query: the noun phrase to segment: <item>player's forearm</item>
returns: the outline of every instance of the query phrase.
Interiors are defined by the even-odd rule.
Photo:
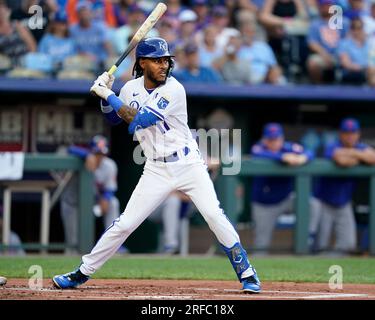
[[[132,122],[134,118],[137,113],[137,110],[128,106],[124,104],[122,100],[114,94],[113,94],[108,97],[107,101],[111,107],[112,107],[119,117],[129,124],[130,123]]]
[[[337,155],[334,155],[333,159],[339,166],[348,167],[354,166],[358,164],[359,164],[359,160],[356,157],[349,155],[335,154]]]
[[[273,160],[277,160],[281,161],[282,159],[282,153],[277,152],[277,153],[272,152],[264,150],[260,151],[258,151],[256,152],[252,151],[251,155],[254,157],[259,158],[264,158]]]
[[[129,107],[129,106],[124,105],[120,107],[120,108],[117,112],[118,116],[120,116],[123,120],[129,124],[132,122],[137,113],[137,110],[134,108]]]
[[[357,159],[366,164],[373,165],[375,165],[375,151],[371,149],[365,149],[367,150],[359,151],[358,150],[358,154]]]

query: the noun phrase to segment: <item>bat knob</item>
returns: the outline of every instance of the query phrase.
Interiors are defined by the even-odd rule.
[[[93,91],[90,90],[90,94],[93,96],[97,97],[97,94]]]

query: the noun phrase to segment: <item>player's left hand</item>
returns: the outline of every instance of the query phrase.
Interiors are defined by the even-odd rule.
[[[107,100],[110,95],[114,94],[114,92],[112,90],[108,89],[105,83],[102,79],[101,80],[99,75],[99,77],[96,81],[95,79],[93,86],[90,88],[90,92],[94,92],[95,94],[105,100]]]
[[[115,78],[112,74],[111,76],[107,71],[105,71],[96,79],[104,82],[108,89],[112,89],[112,88]]]

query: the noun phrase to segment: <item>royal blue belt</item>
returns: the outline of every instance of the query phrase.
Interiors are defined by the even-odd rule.
[[[168,162],[175,162],[179,160],[181,158],[178,156],[178,152],[177,151],[166,157],[160,157],[152,160],[157,161],[159,161],[167,163]],[[190,151],[191,150],[187,147],[186,146],[183,150],[185,157]]]

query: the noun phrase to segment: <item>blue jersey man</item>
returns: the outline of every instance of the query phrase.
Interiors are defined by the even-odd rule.
[[[252,215],[255,226],[255,241],[254,246],[257,251],[264,253],[268,251],[271,243],[273,232],[277,219],[281,214],[291,212],[293,208],[294,199],[293,190],[293,178],[289,177],[278,177],[258,176],[253,179],[251,199],[252,207]],[[313,154],[305,149],[299,144],[285,141],[283,130],[280,124],[276,123],[269,123],[264,126],[262,139],[253,146],[250,153],[254,157],[274,160],[288,165],[295,166],[303,165],[313,158]],[[310,202],[310,210],[311,214],[310,223],[310,234],[315,235],[317,226],[319,210],[317,200],[312,198]]]
[[[317,241],[320,250],[327,250],[331,239],[332,230],[335,230],[335,241],[334,250],[342,253],[354,251],[357,243],[356,238],[356,228],[353,210],[351,205],[352,195],[355,185],[352,178],[325,177],[320,179],[319,187],[317,191],[317,196],[320,200],[321,204],[321,217]],[[361,163],[375,165],[375,150],[369,146],[360,142],[360,126],[358,120],[351,118],[347,118],[341,121],[339,139],[327,147],[325,151],[325,157],[332,160],[338,165],[342,167],[351,167]]]

